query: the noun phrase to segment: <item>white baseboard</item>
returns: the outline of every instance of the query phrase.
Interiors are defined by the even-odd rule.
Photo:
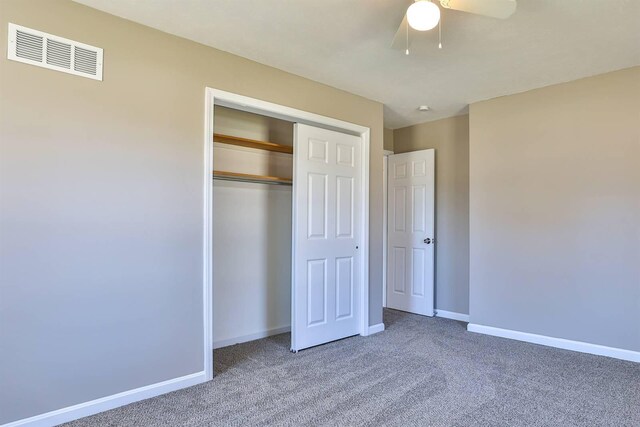
[[[469,315],[455,312],[448,311],[444,310],[436,309],[436,317],[438,317],[450,319],[465,322],[469,322]]]
[[[202,383],[207,381],[206,372],[200,372],[169,380],[86,402],[27,418],[11,422],[1,427],[15,427],[19,426],[38,427],[48,427],[71,421],[132,403],[191,386]]]
[[[368,331],[368,335],[370,335],[384,331],[385,329],[384,323],[380,323],[375,325],[369,326]]]
[[[214,341],[213,346],[214,349],[222,348],[236,344],[242,343],[264,338],[275,335],[288,332],[291,330],[290,326],[285,326],[283,327],[275,328],[268,330],[246,335],[233,338],[226,339]]]
[[[467,327],[467,331],[527,342],[542,345],[585,353],[603,356],[640,363],[640,352],[577,341],[570,340],[529,333],[469,323]]]

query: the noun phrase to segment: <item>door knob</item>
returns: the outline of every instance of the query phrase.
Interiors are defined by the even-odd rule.
[[[435,239],[427,238],[425,238],[424,241],[425,244],[429,244],[434,243]]]

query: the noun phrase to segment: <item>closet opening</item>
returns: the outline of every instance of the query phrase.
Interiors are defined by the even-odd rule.
[[[288,332],[291,325],[291,273],[292,221],[293,123],[288,121],[221,106],[214,106],[215,128],[213,144],[213,323],[214,349]]]
[[[290,331],[292,335],[273,339],[283,350],[295,352],[354,335],[368,335],[382,330],[379,325],[369,326],[369,128],[336,119],[207,87],[205,97],[203,279],[203,325],[205,374],[208,380],[213,378],[213,350]]]

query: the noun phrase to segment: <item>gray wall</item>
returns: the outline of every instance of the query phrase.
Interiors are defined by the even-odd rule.
[[[470,314],[472,323],[640,351],[640,67],[628,69],[474,104],[470,108]]]
[[[400,153],[432,148],[436,150],[435,158],[436,162],[436,214],[435,223],[436,247],[436,308],[463,314],[469,314],[469,117],[464,115],[416,125],[395,130],[393,138],[395,153]]]
[[[381,322],[383,110],[379,103],[136,24],[66,0],[0,0],[0,274],[0,424],[203,370],[202,326],[202,213],[204,88],[210,86],[371,127],[370,260],[371,324]],[[12,22],[104,48],[104,82],[100,82],[6,60],[7,22]]]

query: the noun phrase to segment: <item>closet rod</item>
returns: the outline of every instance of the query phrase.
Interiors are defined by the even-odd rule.
[[[246,174],[233,172],[221,171],[213,171],[213,179],[232,181],[241,182],[260,183],[276,185],[292,185],[292,180],[289,178],[276,177],[272,176],[258,175]]]

